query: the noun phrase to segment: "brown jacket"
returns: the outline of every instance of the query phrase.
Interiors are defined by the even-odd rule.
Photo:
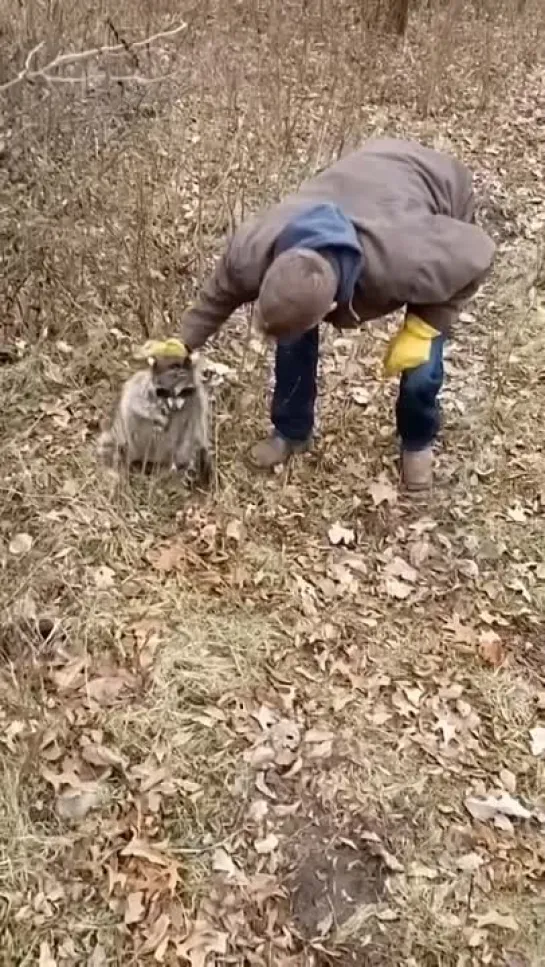
[[[182,316],[182,338],[190,348],[199,348],[241,304],[256,301],[262,279],[271,262],[276,239],[283,228],[301,210],[323,202],[334,202],[354,224],[363,250],[362,272],[350,306],[342,305],[327,319],[340,328],[349,328],[406,306],[442,333],[448,331],[463,302],[474,293],[492,263],[495,247],[491,239],[474,222],[475,204],[470,171],[456,159],[427,148],[415,142],[393,139],[373,140],[303,184],[298,192],[253,217],[236,231],[194,305]]]

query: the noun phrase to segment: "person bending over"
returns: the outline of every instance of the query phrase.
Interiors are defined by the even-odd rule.
[[[404,307],[404,323],[389,344],[385,359],[385,374],[401,376],[395,417],[401,446],[402,477],[408,489],[426,489],[432,482],[433,459],[432,446],[439,430],[438,394],[443,382],[443,347],[462,305],[475,293],[494,260],[494,243],[475,223],[475,201],[471,172],[456,159],[407,140],[375,138],[304,183],[297,192],[248,220],[235,232],[196,301],[181,317],[181,338],[190,351],[201,347],[242,303],[253,303],[261,332],[277,341],[271,434],[252,448],[253,461],[268,469],[309,448],[314,428],[320,324],[324,321],[339,329],[354,328]]]

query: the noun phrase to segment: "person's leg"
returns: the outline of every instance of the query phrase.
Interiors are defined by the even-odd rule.
[[[440,412],[437,398],[443,383],[443,349],[445,340],[442,336],[433,340],[429,361],[404,373],[401,378],[396,410],[397,431],[401,439],[403,476],[406,484],[410,489],[421,489],[430,485],[432,476],[432,445],[440,429]]]
[[[317,372],[319,353],[319,328],[315,327],[296,340],[288,343],[279,343],[276,350],[275,369],[275,384],[271,411],[271,415],[274,432],[269,438],[256,446],[252,453],[255,462],[264,467],[269,467],[285,461],[291,454],[303,451],[308,448],[314,425],[314,415],[317,387]]]

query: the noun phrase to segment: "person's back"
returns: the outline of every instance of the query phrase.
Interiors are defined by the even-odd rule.
[[[402,373],[402,395],[406,402],[410,386],[422,397],[422,387],[404,376],[436,357],[427,416],[414,402],[420,418],[397,419],[407,465],[416,462],[406,454],[422,452],[431,471],[429,445],[439,428],[435,400],[442,381],[442,353],[436,356],[463,302],[475,292],[493,260],[494,244],[475,223],[475,205],[471,174],[461,162],[411,141],[376,138],[316,175],[283,201],[260,212],[237,229],[196,303],[182,318],[182,338],[191,349],[201,346],[239,305],[255,301],[258,321],[264,333],[279,340],[276,362],[276,388],[273,403],[274,435],[254,452],[257,464],[271,467],[307,445],[313,428],[319,323],[324,319],[339,328],[351,327],[406,306],[406,324],[391,345],[387,360],[387,373]],[[406,414],[410,408],[407,403],[400,408]]]

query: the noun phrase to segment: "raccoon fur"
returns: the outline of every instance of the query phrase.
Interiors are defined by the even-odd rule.
[[[156,467],[168,468],[183,473],[190,473],[202,484],[209,484],[213,468],[209,439],[207,395],[201,379],[197,357],[188,355],[185,359],[162,358],[149,358],[147,369],[136,372],[125,383],[110,425],[98,439],[98,455],[106,465],[118,468],[123,464],[130,468],[136,466],[148,471]]]

